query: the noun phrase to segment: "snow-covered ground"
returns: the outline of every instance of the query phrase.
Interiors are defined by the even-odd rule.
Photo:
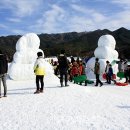
[[[45,92],[40,94],[32,94],[35,90],[35,80],[27,81],[17,81],[7,80],[8,88],[8,97],[6,98],[2,97],[0,100],[0,130],[130,130],[130,85],[126,87],[120,87],[113,85],[105,85],[101,87],[95,87],[94,85],[82,86],[71,83],[69,87],[64,87],[62,88],[58,86],[53,85],[55,81],[51,81],[48,79],[45,83]]]

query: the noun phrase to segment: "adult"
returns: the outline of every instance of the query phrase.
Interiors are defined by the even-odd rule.
[[[0,53],[0,99],[1,97],[1,81],[2,81],[4,89],[4,97],[7,97],[7,88],[6,79],[8,68],[8,63],[6,55],[3,54],[1,50]]]
[[[65,54],[65,50],[61,50],[60,55],[58,57],[58,61],[59,65],[58,68],[59,66],[60,78],[60,83],[62,88],[64,86],[63,83],[63,75],[65,78],[65,86],[69,86],[67,83],[68,81],[67,77],[68,73],[67,70],[68,72],[68,62],[67,58]]]
[[[34,66],[34,70],[36,77],[36,87],[37,87],[35,92],[33,93],[36,94],[37,94],[41,92],[42,93],[43,93],[44,87],[44,82],[45,68],[45,61],[43,57],[43,53],[42,52],[38,52],[37,54],[38,58],[37,58],[35,63]],[[39,81],[41,83],[41,87],[40,88]]]
[[[94,71],[96,78],[96,85],[94,86],[98,86],[99,82],[100,84],[100,88],[103,84],[100,80],[99,78],[100,74],[100,66],[99,59],[97,57],[95,60],[95,64]]]
[[[124,76],[126,80],[125,83],[128,83],[129,72],[128,63],[127,65],[127,60],[125,60],[124,63]]]
[[[120,59],[120,61],[118,61],[118,70],[119,72],[123,72],[123,59]]]

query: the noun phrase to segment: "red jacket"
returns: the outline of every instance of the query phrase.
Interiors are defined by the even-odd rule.
[[[72,76],[79,75],[79,70],[77,66],[72,66],[71,73]]]

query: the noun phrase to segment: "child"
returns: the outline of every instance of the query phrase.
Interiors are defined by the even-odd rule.
[[[79,70],[77,62],[73,62],[73,65],[71,71],[71,76],[74,77],[78,76],[79,74]]]
[[[112,80],[114,83],[115,85],[116,81],[112,78],[113,74],[113,69],[111,64],[109,64],[108,77],[108,84],[112,84],[111,83]]]
[[[38,58],[37,58],[35,63],[34,66],[34,70],[36,77],[36,84],[37,88],[35,92],[33,93],[36,94],[37,94],[41,92],[42,93],[43,93],[44,83],[43,79],[44,81],[45,70],[45,62],[43,57],[43,53],[42,52],[38,52],[37,54]],[[39,85],[39,81],[41,84],[41,88]]]

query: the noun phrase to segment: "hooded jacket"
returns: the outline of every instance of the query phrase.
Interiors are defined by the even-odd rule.
[[[34,65],[34,69],[35,75],[45,75],[45,61],[43,57],[41,56],[39,57],[38,57]]]

